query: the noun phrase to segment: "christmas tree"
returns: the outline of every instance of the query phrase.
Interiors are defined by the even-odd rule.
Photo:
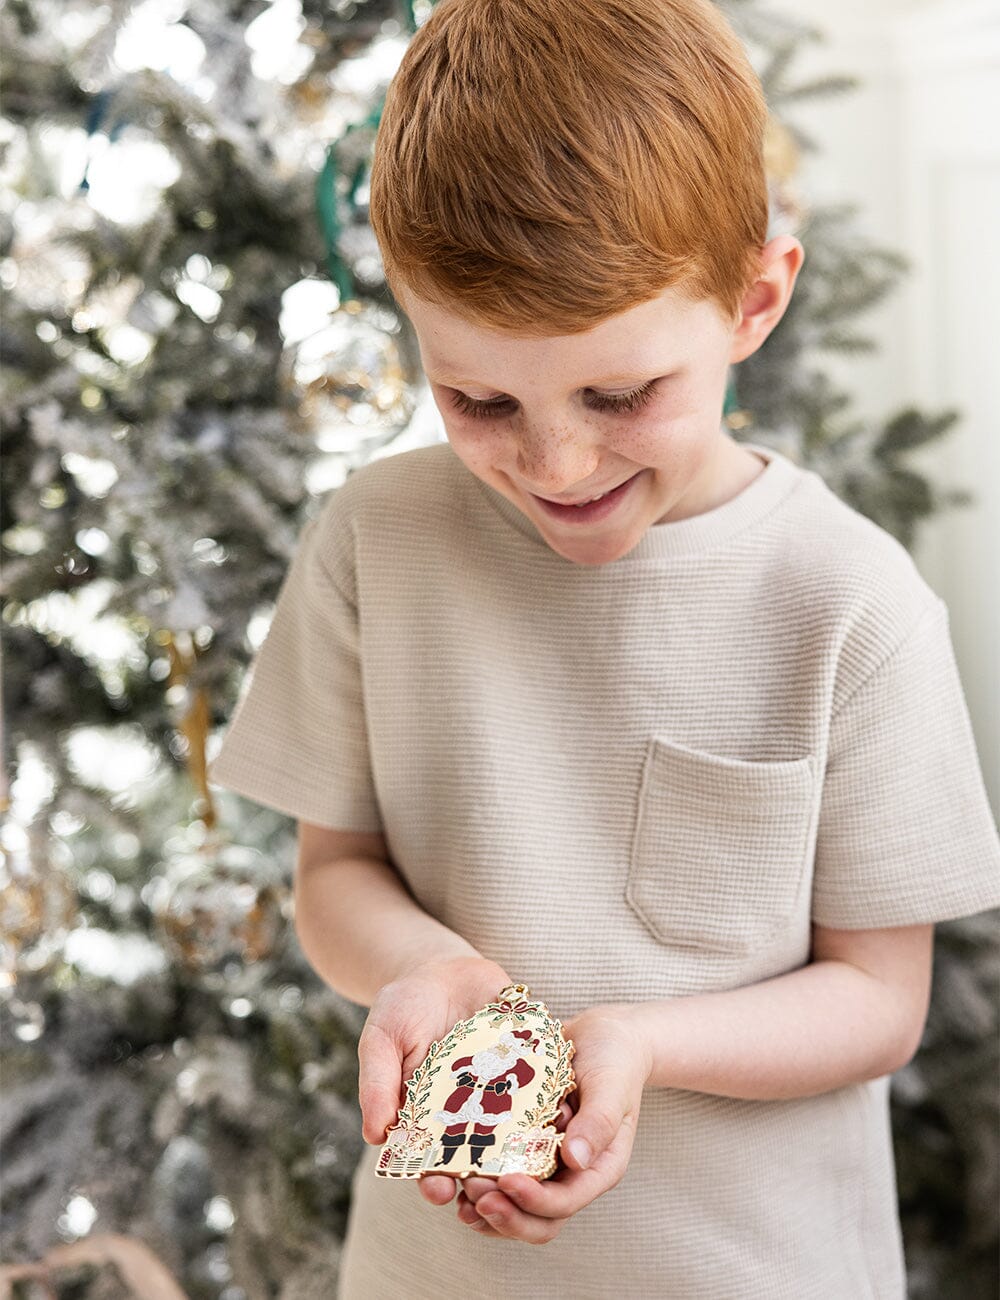
[[[369,0],[112,0],[12,0],[3,11],[2,205],[5,371],[3,383],[3,753],[8,820],[0,839],[0,1023],[4,1038],[2,1251],[10,1279],[42,1258],[75,1295],[106,1294],[108,1267],[133,1284],[165,1265],[188,1297],[329,1296],[360,1140],[355,1047],[364,1012],[326,988],[303,959],[289,921],[294,822],[208,788],[205,762],[231,713],[303,523],[359,464],[443,437],[408,322],[387,291],[366,210],[368,165],[385,87],[429,5]],[[789,310],[763,348],[732,372],[725,417],[734,437],[769,444],[819,473],[834,491],[909,547],[922,518],[970,499],[938,490],[905,462],[909,450],[945,435],[957,412],[890,411],[878,426],[850,418],[850,395],[833,387],[814,356],[873,347],[856,323],[905,273],[903,259],[856,237],[851,206],[816,208],[796,188],[797,157],[816,146],[793,123],[796,100],[850,90],[851,79],[796,80],[795,50],[820,34],[748,0],[725,6],[761,73],[772,115],[767,142],[773,233],[795,232],[808,251]],[[912,1297],[985,1294],[994,1282],[996,1012],[989,994],[999,949],[984,918],[940,926],[931,1012],[922,1053],[893,1079],[897,1154]]]

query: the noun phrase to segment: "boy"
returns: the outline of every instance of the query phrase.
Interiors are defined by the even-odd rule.
[[[720,424],[727,368],[757,350],[785,312],[804,253],[791,235],[768,239],[761,89],[736,38],[708,0],[441,0],[412,41],[387,96],[371,177],[371,213],[392,290],[413,325],[449,441],[373,462],[351,476],[305,527],[252,675],[211,778],[299,820],[295,929],[310,961],[335,990],[371,1009],[358,1047],[364,1136],[372,1146],[358,1168],[339,1284],[343,1299],[535,1295],[739,1300],[899,1300],[905,1293],[888,1115],[888,1079],[918,1048],[929,995],[933,923],[1000,904],[1000,854],[950,642],[946,609],[896,540],[833,496],[819,477],[762,444],[737,445]],[[432,1042],[515,980],[546,1002],[575,1043],[578,1089],[564,1113],[563,1167],[552,1180],[470,1178],[426,1177],[415,1186],[373,1177],[374,1160],[409,1075]]]

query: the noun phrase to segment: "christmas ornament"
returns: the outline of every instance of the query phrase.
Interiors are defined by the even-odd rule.
[[[210,832],[216,827],[216,812],[207,777],[207,738],[211,724],[211,710],[207,692],[202,688],[194,688],[191,683],[192,672],[201,649],[190,633],[161,629],[154,639],[166,648],[169,658],[168,699],[183,701],[184,711],[178,727],[186,742],[185,760],[188,773],[200,796],[203,823]]]
[[[553,1128],[563,1098],[576,1087],[571,1062],[575,1049],[542,1002],[533,999],[526,986],[518,984],[504,988],[496,1000],[453,1027],[445,1039],[431,1044],[426,1057],[407,1082],[407,1097],[379,1155],[375,1171],[378,1176],[408,1178],[439,1172],[463,1179],[472,1174],[495,1177],[516,1171],[544,1179],[556,1171],[556,1152],[564,1137]]]
[[[56,313],[60,318],[71,317],[83,302],[92,270],[91,260],[84,246],[84,238],[93,225],[93,213],[55,198],[36,201],[25,200],[17,216],[9,252],[11,264],[16,266],[16,284],[18,299],[30,311],[40,313]]]
[[[794,137],[789,129],[776,117],[768,115],[763,144],[763,157],[768,186],[770,213],[768,239],[783,233],[794,233],[799,230],[807,214],[803,200],[795,183],[800,167],[800,152]]]
[[[800,150],[790,130],[775,115],[769,114],[766,123],[763,144],[763,155],[766,171],[769,178],[780,183],[790,182],[798,173],[800,166]]]
[[[357,461],[364,457],[363,447],[370,449],[390,441],[406,424],[412,412],[412,400],[398,340],[390,330],[398,322],[384,310],[351,303],[328,315],[320,327],[286,347],[280,366],[281,384],[294,395],[304,424],[310,429],[320,450],[333,453],[349,450]]]
[[[206,972],[233,962],[241,964],[269,957],[274,952],[285,924],[284,915],[289,891],[279,871],[263,854],[244,846],[224,842],[219,835],[213,835],[191,852],[178,854],[165,869],[163,887],[153,909],[162,942],[174,959],[191,971]]]
[[[46,969],[56,961],[64,941],[78,916],[77,896],[68,881],[65,869],[68,854],[56,844],[50,845],[47,856],[36,842],[32,847],[0,848],[0,987],[10,987],[16,983],[18,970],[37,972]]]

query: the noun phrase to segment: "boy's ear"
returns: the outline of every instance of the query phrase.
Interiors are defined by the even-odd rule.
[[[743,360],[758,349],[780,320],[786,309],[805,255],[803,246],[793,235],[780,235],[769,241],[763,251],[760,276],[744,297],[741,310],[741,317],[733,332],[729,360],[731,364]]]

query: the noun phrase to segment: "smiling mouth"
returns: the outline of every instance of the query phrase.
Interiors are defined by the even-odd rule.
[[[578,507],[591,504],[599,500],[622,487],[637,475],[634,475],[620,483],[597,494],[574,501],[546,498],[533,494],[539,500],[552,505],[568,507]]]
[[[550,514],[564,520],[575,520],[581,522],[601,519],[612,512],[620,501],[628,494],[628,490],[644,472],[639,471],[624,482],[594,497],[576,502],[561,502],[531,494],[538,503]]]

